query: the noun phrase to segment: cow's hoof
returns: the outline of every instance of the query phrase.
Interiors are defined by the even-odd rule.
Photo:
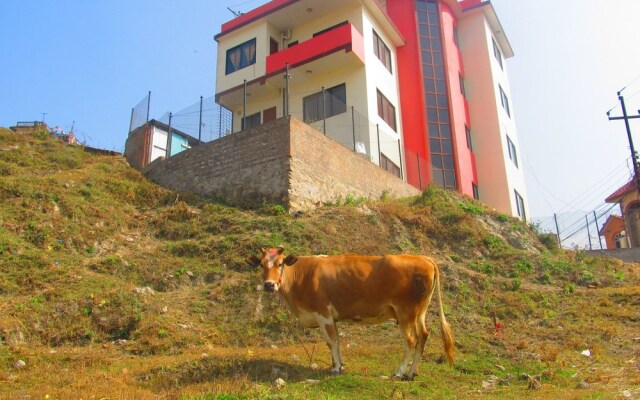
[[[403,381],[413,381],[416,375],[415,375],[406,374],[401,377],[402,382]]]
[[[342,370],[342,369],[338,370],[330,370],[331,375],[332,375],[336,376],[341,374]]]

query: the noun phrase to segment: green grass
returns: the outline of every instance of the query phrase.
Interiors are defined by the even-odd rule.
[[[488,210],[479,202],[431,186],[413,199],[373,201],[349,196],[294,218],[277,205],[257,210],[242,210],[199,197],[165,190],[147,181],[121,158],[91,155],[44,135],[17,135],[0,128],[0,383],[0,397],[67,398],[271,399],[484,398],[613,398],[624,388],[637,392],[640,383],[629,359],[639,356],[633,340],[640,328],[640,281],[637,266],[555,249],[552,242],[518,220]],[[394,382],[381,377],[392,375],[403,351],[397,327],[391,322],[376,326],[340,324],[347,373],[336,377],[326,374],[330,354],[316,331],[302,328],[277,297],[255,290],[261,283],[257,272],[243,261],[263,246],[284,245],[289,254],[385,254],[410,253],[434,255],[441,265],[445,312],[455,334],[457,355],[454,369],[438,362],[442,354],[439,328],[430,325],[431,334],[416,382]],[[543,375],[543,389],[531,394],[527,382],[517,380],[522,373]],[[482,382],[493,374],[511,384],[482,389]],[[273,389],[274,371],[284,372],[285,388]],[[575,389],[582,378],[591,383],[590,390]],[[495,333],[494,316],[505,326],[501,334]],[[14,369],[17,360],[27,361],[27,368]],[[588,359],[579,353],[588,347],[594,355]],[[437,321],[434,306],[428,320]],[[136,292],[149,286],[154,292]]]

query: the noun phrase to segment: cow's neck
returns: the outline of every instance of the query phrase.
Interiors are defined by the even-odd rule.
[[[281,277],[280,276],[279,290],[281,294],[287,303],[291,304],[290,298],[291,292],[292,284],[294,280],[295,268],[284,265]]]

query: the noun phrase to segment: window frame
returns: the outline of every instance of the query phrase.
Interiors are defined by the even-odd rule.
[[[245,42],[231,48],[226,51],[225,66],[225,75],[228,75],[243,69],[247,67],[256,63],[257,43],[256,37]],[[234,65],[232,58],[232,54],[237,51],[239,56],[238,65]],[[245,51],[245,48],[249,48],[253,47],[252,57],[248,57]]]
[[[380,61],[386,68],[390,73],[393,73],[392,62],[392,58],[391,51],[384,41],[376,31],[372,28],[373,35],[373,39],[374,53]]]
[[[499,85],[500,97],[502,106],[505,111],[509,117],[511,117],[511,113],[510,109],[509,100],[504,90],[501,85]]]
[[[323,95],[323,91],[318,92],[304,97],[303,100],[303,121],[308,124],[328,118],[347,112],[346,101],[346,84],[343,83],[324,90],[324,99],[322,99]]]
[[[396,109],[394,105],[386,98],[378,88],[377,90],[377,103],[378,115],[388,126],[392,128],[394,132],[397,132],[397,126]]]
[[[399,166],[397,165],[387,157],[386,157],[384,153],[380,153],[380,163],[381,163],[380,167],[386,171],[394,175],[399,178],[401,178],[401,170]]]
[[[253,128],[261,125],[262,123],[261,112],[259,111],[255,113],[242,118],[241,119],[241,130],[245,131],[244,130]]]
[[[514,189],[514,190],[516,205],[518,216],[522,218],[525,223],[527,221],[525,208],[524,204],[524,200],[517,190]]]
[[[514,143],[511,139],[508,134],[506,135],[508,152],[509,157],[516,167],[516,168],[520,168],[519,167],[517,152],[516,147]]]
[[[494,37],[492,37],[493,50],[494,56],[498,62],[499,65],[501,69],[504,69],[503,64],[503,58],[502,53]]]

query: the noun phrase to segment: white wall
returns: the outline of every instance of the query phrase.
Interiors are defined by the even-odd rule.
[[[459,25],[460,49],[462,53],[465,70],[465,84],[469,106],[471,129],[473,137],[473,145],[476,161],[480,199],[502,212],[517,216],[514,189],[524,198],[526,215],[530,217],[523,171],[524,163],[518,139],[513,101],[511,99],[506,62],[503,58],[503,70],[493,55],[492,31],[481,10],[475,12],[463,15]],[[509,157],[506,136],[508,134],[515,146],[518,157],[518,168]],[[511,117],[508,116],[501,103],[499,84],[509,99]]]

